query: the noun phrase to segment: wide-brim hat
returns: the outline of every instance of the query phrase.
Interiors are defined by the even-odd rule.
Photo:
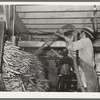
[[[94,31],[92,28],[93,27],[88,26],[84,28],[83,27],[82,32],[84,32],[90,35],[92,39],[93,38],[95,37],[93,37]]]

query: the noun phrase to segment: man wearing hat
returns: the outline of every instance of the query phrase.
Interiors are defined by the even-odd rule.
[[[78,59],[79,57],[78,61],[79,67],[80,65],[79,70],[80,68],[82,73],[83,72],[82,76],[81,77],[83,85],[87,92],[97,92],[98,90],[98,85],[96,71],[94,69],[95,65],[94,58],[94,54],[92,40],[94,37],[93,38],[94,29],[93,31],[92,27],[88,26],[84,28],[83,28],[80,35],[80,40],[73,42],[67,37],[66,36],[67,34],[68,33],[62,30],[59,30],[61,31],[59,32],[63,34],[57,34],[59,36],[65,39],[65,40],[68,44],[68,45],[67,49],[71,51],[77,51],[78,49]]]

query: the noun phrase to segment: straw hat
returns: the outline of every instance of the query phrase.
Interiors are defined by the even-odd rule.
[[[91,26],[88,26],[84,28],[83,27],[82,32],[84,32],[90,35],[92,39],[93,37],[94,39],[93,35],[94,31]]]

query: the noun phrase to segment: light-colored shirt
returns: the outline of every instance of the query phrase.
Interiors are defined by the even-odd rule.
[[[84,38],[79,40],[78,41],[69,43],[68,48],[69,50],[74,51],[79,50],[79,57],[93,67],[95,66],[94,59],[93,46],[93,45],[90,39],[88,38]]]

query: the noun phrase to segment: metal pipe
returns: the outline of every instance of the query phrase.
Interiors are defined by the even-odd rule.
[[[95,4],[94,7],[94,14],[95,26],[95,32],[97,32],[97,9]]]
[[[13,7],[13,14],[12,27],[12,36],[11,37],[12,45],[15,45],[16,44],[15,40],[16,42],[15,31],[15,12],[16,14],[15,9],[15,4]]]
[[[12,32],[12,36],[14,36],[15,24],[15,4],[13,7],[13,18],[12,22],[13,20]]]

